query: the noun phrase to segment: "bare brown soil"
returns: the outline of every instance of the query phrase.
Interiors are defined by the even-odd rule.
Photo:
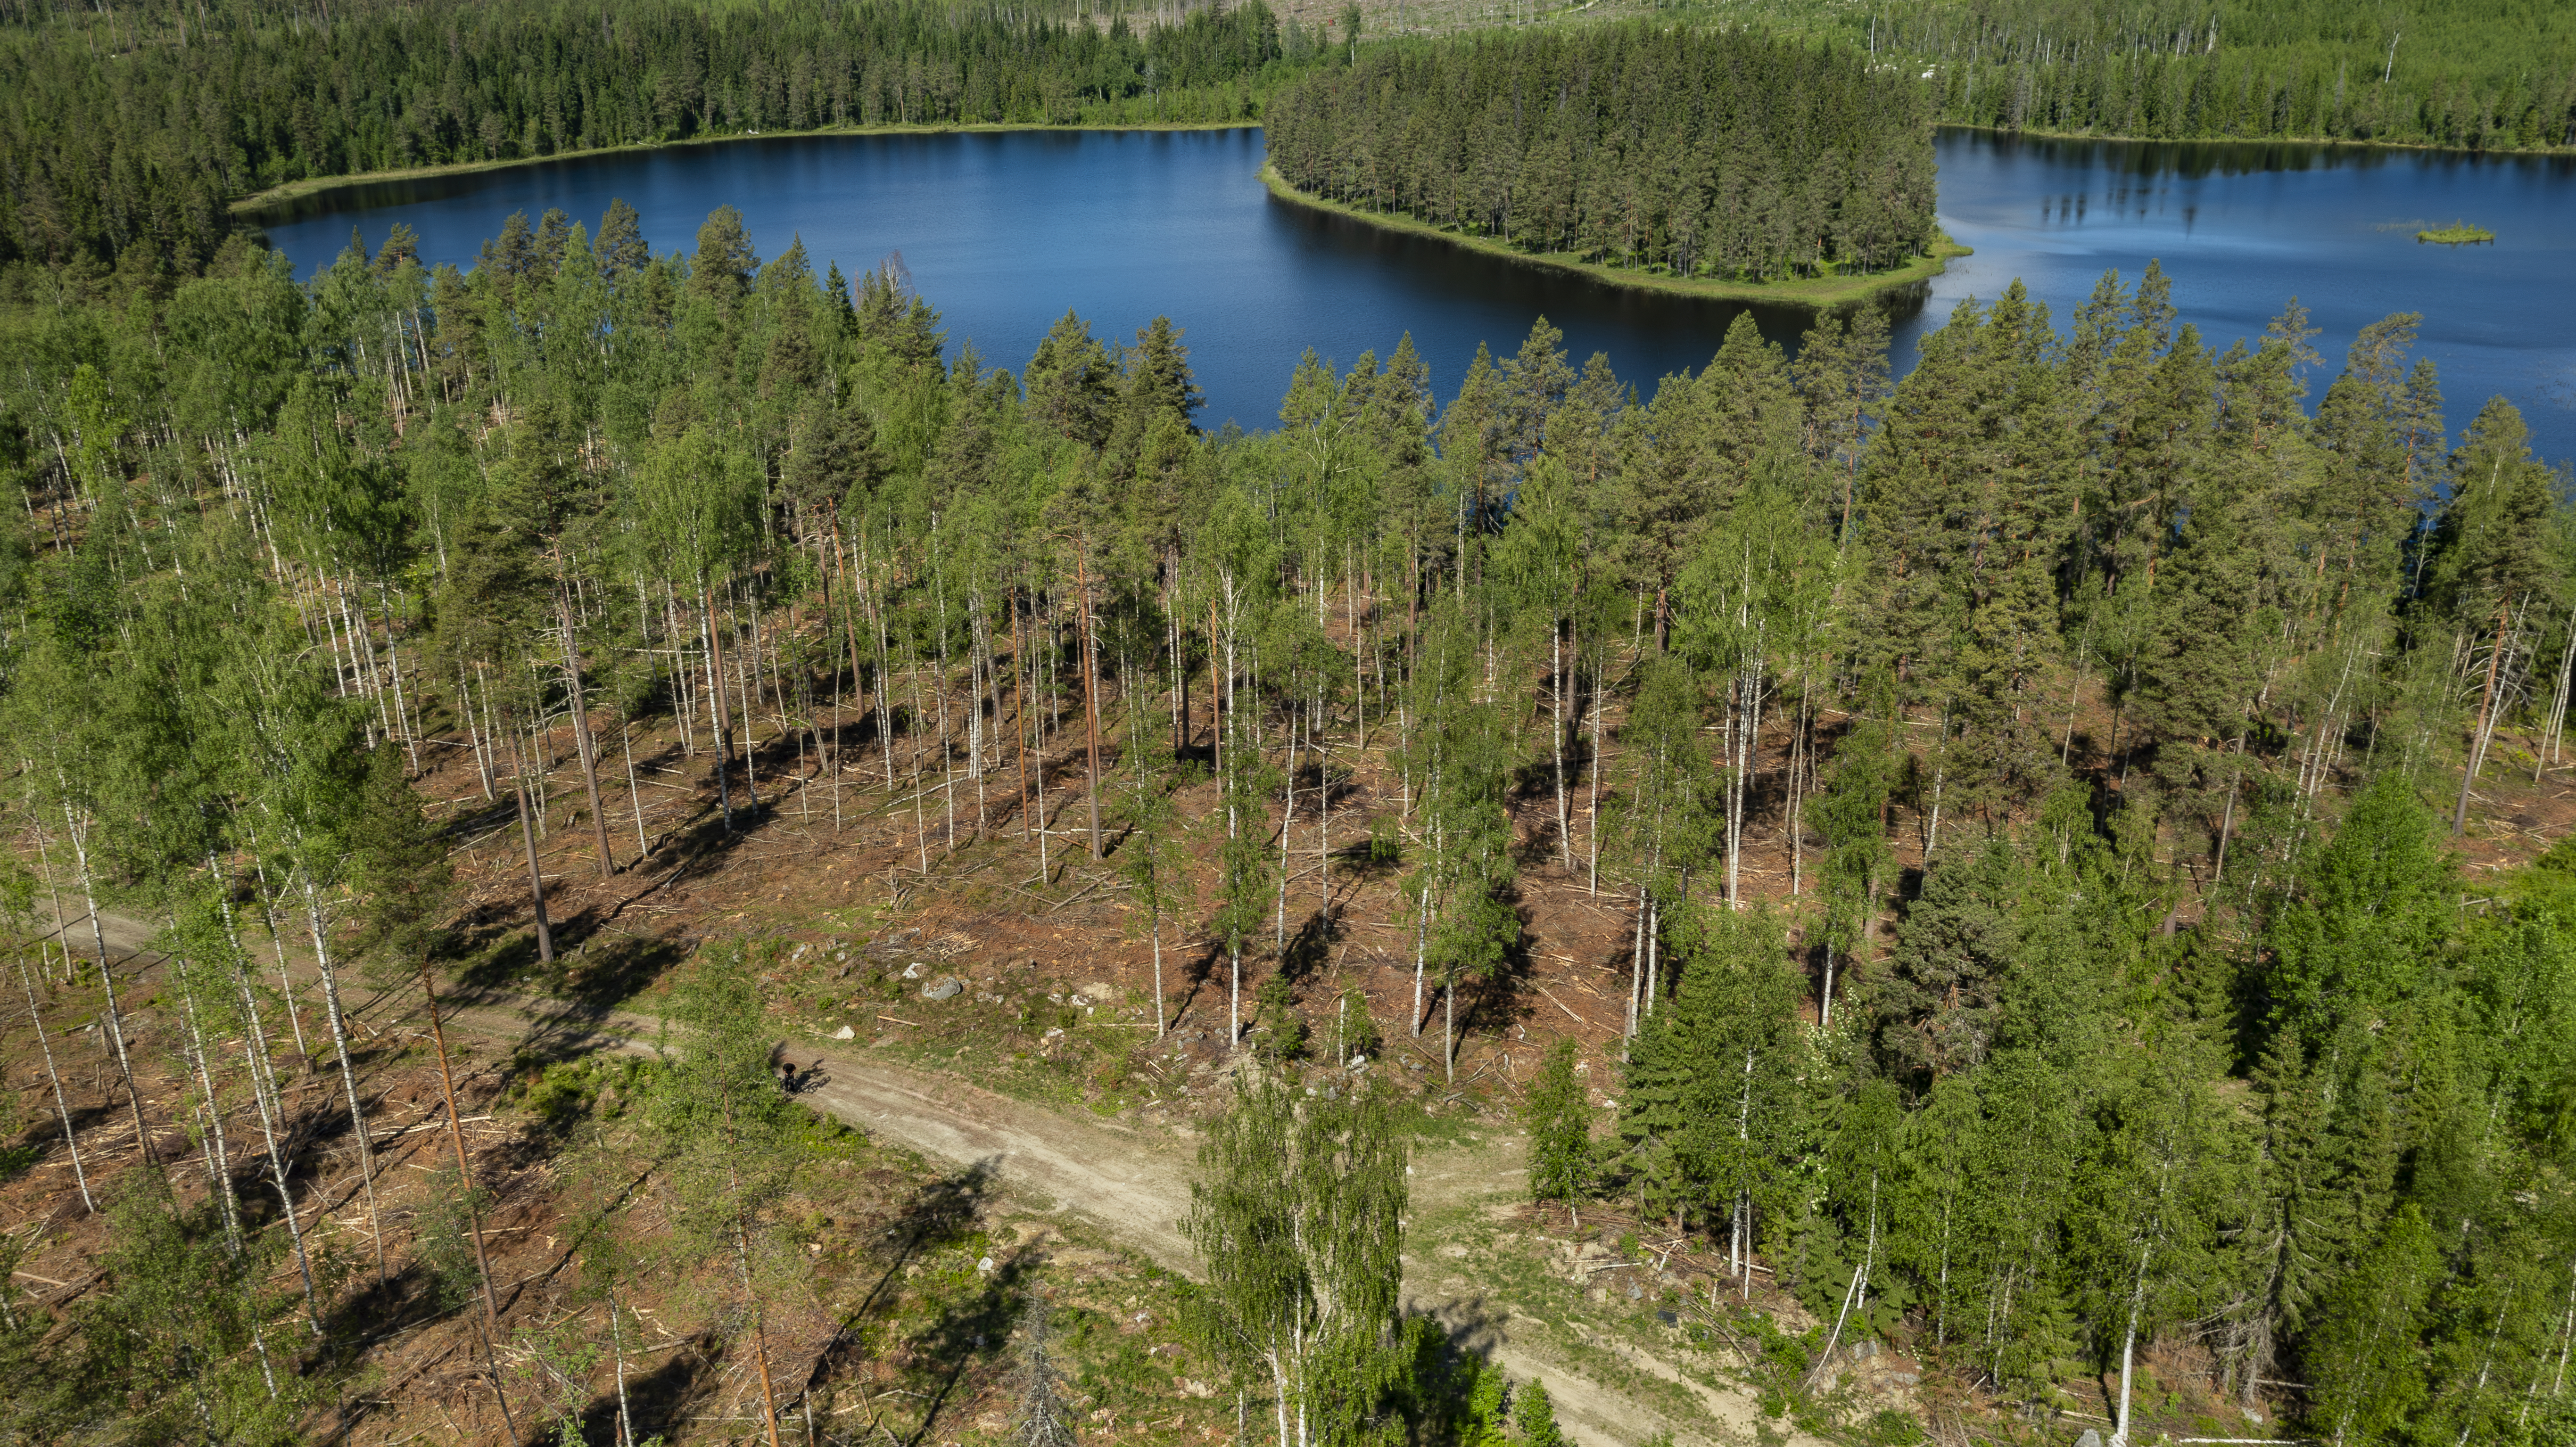
[[[916,1265],[866,1243],[944,1199],[941,1243],[1009,1241],[1048,1288],[1078,1299],[1136,1296],[1155,1319],[1149,1262],[1184,1272],[1193,1264],[1175,1225],[1186,1196],[1190,1126],[1229,1070],[1226,960],[1196,931],[1215,878],[1214,786],[1183,789],[1198,905],[1166,920],[1163,965],[1170,1035],[1153,1032],[1153,944],[1107,828],[1108,860],[1088,859],[1079,752],[1050,743],[1044,871],[1008,756],[983,779],[926,777],[918,812],[908,741],[897,741],[892,795],[882,754],[854,723],[838,801],[810,735],[760,731],[757,808],[745,807],[736,773],[737,832],[725,833],[708,755],[665,731],[634,740],[648,852],[638,861],[634,809],[614,736],[604,739],[601,785],[618,872],[602,876],[567,730],[554,734],[539,852],[559,959],[535,961],[524,857],[506,789],[489,801],[462,740],[425,749],[422,788],[454,831],[466,882],[462,1096],[475,1173],[492,1191],[493,1268],[509,1328],[569,1319],[567,1207],[556,1189],[560,1148],[512,1100],[543,1062],[602,1047],[636,1049],[650,1018],[602,1013],[622,1003],[649,1012],[663,972],[703,941],[764,940],[782,1027],[831,1077],[808,1098],[871,1137],[815,1238],[842,1267],[825,1288]],[[1517,1150],[1498,1131],[1540,1046],[1564,1035],[1580,1041],[1597,1100],[1610,1096],[1628,1007],[1633,914],[1608,877],[1591,887],[1588,786],[1576,781],[1561,842],[1549,772],[1534,770],[1517,802],[1524,948],[1502,978],[1460,992],[1455,1067],[1443,1058],[1440,1000],[1415,1013],[1413,953],[1394,866],[1368,862],[1372,824],[1400,815],[1402,780],[1339,752],[1330,831],[1319,839],[1312,768],[1302,774],[1288,865],[1287,950],[1247,957],[1243,1004],[1284,953],[1318,1054],[1342,1025],[1341,992],[1357,989],[1386,1044],[1372,1068],[1414,1083],[1430,1130],[1417,1179],[1419,1213],[1477,1209],[1517,1181]],[[296,1078],[299,1209],[322,1239],[369,1273],[380,1227],[396,1284],[351,1298],[373,1324],[362,1390],[343,1399],[358,1441],[489,1440],[498,1428],[469,1313],[431,1314],[402,1282],[410,1227],[445,1139],[415,991],[406,986],[355,1004],[379,1154],[378,1215],[366,1215],[333,1080]],[[1616,1348],[1638,1371],[1696,1399],[1706,1420],[1682,1420],[1513,1335],[1510,1304],[1415,1277],[1409,1300],[1491,1348],[1514,1375],[1544,1379],[1586,1447],[1675,1431],[1680,1441],[1738,1440],[1758,1429],[1750,1402],[1627,1342]],[[940,1405],[906,1429],[963,1442],[1001,1430],[1000,1365],[991,1348],[958,1348],[953,1318],[981,1297],[955,1280],[887,1298],[888,1328],[864,1363],[823,1357],[845,1333],[829,1309],[781,1334],[786,1366],[911,1393],[913,1373],[950,1372]],[[2576,822],[2576,779],[2501,737],[2459,848],[2473,880],[2526,860]],[[102,1227],[69,1188],[69,1162],[55,1148],[0,1193],[0,1228],[40,1230],[20,1279],[62,1311],[94,1287]],[[698,1329],[696,1284],[674,1279],[648,1307],[667,1321],[653,1392],[678,1441],[739,1433],[744,1364]],[[46,1006],[101,1196],[138,1158],[83,992],[61,991]],[[1768,730],[1743,875],[1745,895],[1800,917],[1817,854],[1780,827],[1788,731]],[[1145,1441],[1231,1431],[1230,1407],[1194,1393],[1185,1369],[1156,1391],[1097,1407]],[[170,1118],[184,1088],[160,1069],[167,1019],[142,997],[131,1029],[158,1153],[189,1161],[197,1149]],[[43,1145],[51,1111],[19,1013],[3,1061],[27,1140]],[[112,914],[100,920],[112,954],[143,950],[150,928]],[[1897,810],[1899,862],[1916,866],[1924,821]],[[2106,770],[2088,751],[2109,721],[2083,718],[2074,738],[2078,767]],[[1710,1272],[1684,1248],[1674,1278],[1704,1292]],[[949,974],[962,983],[956,999],[924,1001],[921,986]],[[68,900],[69,939],[90,954],[86,916]],[[1879,1363],[1873,1380],[1917,1370],[1902,1358]],[[149,996],[149,959],[128,965]]]

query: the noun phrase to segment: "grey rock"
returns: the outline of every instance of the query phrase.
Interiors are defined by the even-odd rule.
[[[2102,1439],[2100,1433],[2096,1430],[2088,1428],[2079,1436],[2074,1447],[2102,1447]]]
[[[964,988],[963,984],[954,976],[943,976],[937,981],[923,988],[921,995],[925,1000],[942,1001],[953,998],[962,993]]]
[[[845,1024],[833,1033],[832,1039],[845,1041],[855,1039],[855,1030],[850,1026]]]

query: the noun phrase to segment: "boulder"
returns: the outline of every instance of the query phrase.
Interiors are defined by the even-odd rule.
[[[944,976],[921,990],[922,999],[933,1001],[945,1001],[963,993],[964,985],[955,976]]]
[[[831,1038],[842,1041],[847,1041],[855,1038],[855,1032],[852,1026],[845,1024],[834,1032]]]

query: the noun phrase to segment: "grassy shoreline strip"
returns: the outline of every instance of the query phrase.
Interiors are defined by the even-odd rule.
[[[708,145],[756,140],[1045,131],[1074,132],[1166,132],[1259,129],[1259,120],[1220,121],[1128,123],[983,122],[967,124],[919,124],[837,125],[808,129],[719,134],[573,150],[546,156],[446,163],[435,165],[308,178],[280,184],[228,203],[229,212],[255,221],[261,211],[336,190]]]
[[[1528,253],[1491,238],[1468,235],[1402,215],[1369,212],[1314,196],[1290,186],[1267,164],[1259,174],[1274,198],[1385,229],[1431,238],[1505,260],[1573,272],[1610,285],[1709,299],[1772,303],[1821,308],[1859,300],[1882,290],[1923,282],[1944,272],[1948,259],[1973,253],[1941,234],[1931,255],[1914,258],[1901,268],[1887,272],[1770,283],[1699,280],[1658,275],[1586,261],[1564,253]]]
[[[2573,147],[2483,148],[2415,141],[2305,135],[2289,136],[2229,136],[2155,137],[2113,132],[2056,130],[2030,126],[2016,128],[1963,121],[1934,119],[1933,129],[1967,131],[2000,137],[2063,141],[2107,142],[2141,146],[2194,147],[2255,147],[2268,146],[2359,151],[2432,153],[2481,160],[2502,160],[2564,158]]]

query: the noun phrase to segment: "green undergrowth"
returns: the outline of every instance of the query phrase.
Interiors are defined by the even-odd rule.
[[[1002,1195],[980,1168],[950,1169],[830,1118],[816,1115],[795,1143],[808,1162],[783,1228],[807,1265],[800,1289],[783,1297],[838,1335],[813,1400],[814,1412],[860,1435],[881,1431],[908,1442],[977,1443],[1008,1441],[1018,1365],[1015,1337],[1032,1302],[1049,1303],[1053,1354],[1087,1434],[1154,1443],[1194,1441],[1231,1424],[1233,1404],[1220,1373],[1182,1329],[1190,1283],[1124,1251],[1091,1226],[1038,1213]],[[618,1140],[633,1128],[665,1067],[650,1059],[591,1056],[543,1064],[521,1057],[499,1106],[505,1117],[579,1161],[581,1146]],[[685,1325],[682,1308],[663,1305],[656,1317]],[[673,1286],[674,1302],[694,1301],[686,1286]]]
[[[1830,1323],[1775,1308],[1766,1291],[1745,1302],[1731,1290],[1711,1298],[1707,1279],[1659,1274],[1670,1227],[1630,1222],[1606,1202],[1585,1207],[1581,1228],[1570,1233],[1562,1216],[1531,1217],[1516,1186],[1421,1210],[1408,1227],[1409,1282],[1420,1293],[1462,1298],[1507,1323],[1511,1338],[1724,1444],[1786,1443],[1797,1433],[1855,1447],[1914,1447],[1927,1441],[1919,1398],[1892,1398],[1867,1388],[1848,1355],[1836,1354],[1846,1369],[1821,1391],[1813,1380]],[[2075,1392],[2095,1380],[2090,1364],[2069,1359],[2051,1368],[2061,1387],[2030,1403],[2002,1403],[1976,1417],[1973,1441],[2062,1443],[2081,1431],[2093,1406]],[[2132,1403],[2145,1430],[2138,1436],[2258,1437],[2265,1431],[2183,1385],[2166,1383],[2141,1366]],[[1702,1387],[1742,1398],[1750,1425],[1739,1430],[1713,1418],[1699,1393],[1638,1366],[1631,1353],[1645,1353]],[[1909,1323],[1877,1347],[1929,1354],[1929,1345],[1912,1340]],[[1581,1286],[1572,1279],[1578,1260],[1586,1268]],[[1722,1249],[1700,1240],[1684,1249]],[[1842,1345],[1856,1344],[1847,1326]]]
[[[1411,1040],[1375,1022],[1344,1024],[1331,997],[1308,998],[1290,1007],[1246,997],[1247,1037],[1238,1060],[1223,1054],[1224,980],[1220,973],[1199,984],[1195,1003],[1157,1038],[1152,1003],[1144,992],[1108,983],[1060,963],[992,956],[931,925],[900,925],[901,910],[865,910],[826,915],[802,933],[824,937],[774,948],[766,979],[775,1016],[806,1045],[869,1054],[914,1068],[959,1074],[981,1087],[1035,1104],[1114,1117],[1158,1111],[1187,1115],[1225,1095],[1235,1065],[1250,1062],[1320,1088],[1340,1088],[1353,1074],[1338,1067],[1337,1048],[1359,1040],[1375,1074],[1397,1081],[1407,1130],[1423,1146],[1450,1145],[1486,1127],[1494,1110],[1507,1103],[1501,1078],[1462,1066],[1454,1083],[1443,1078],[1436,1030]],[[1184,992],[1181,957],[1168,954],[1166,983],[1176,997]],[[1052,888],[1059,898],[1077,898],[1089,882],[1068,876]],[[962,988],[946,1000],[927,999],[924,991],[953,976]],[[955,917],[956,896],[942,892],[942,916]],[[1284,1057],[1274,1042],[1288,1036],[1300,1042]]]

